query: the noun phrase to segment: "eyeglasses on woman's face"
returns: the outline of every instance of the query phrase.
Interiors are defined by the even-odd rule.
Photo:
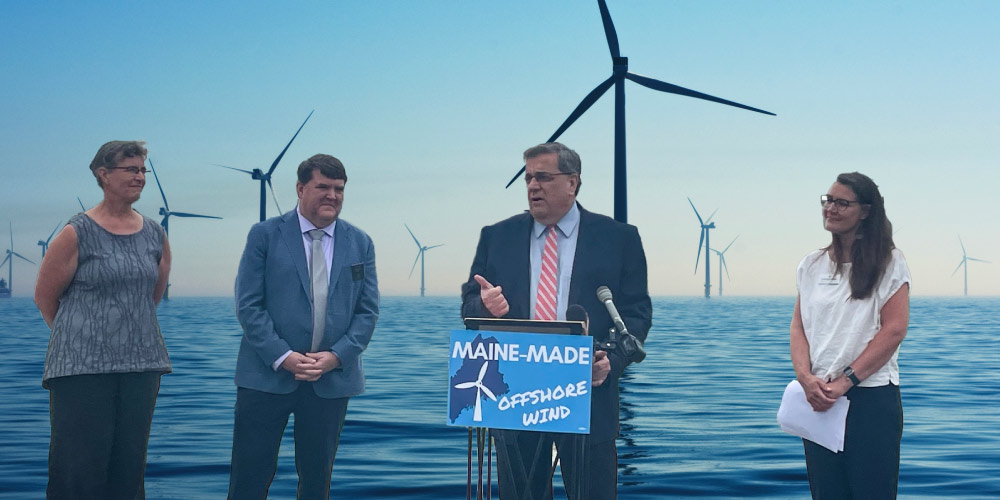
[[[853,205],[861,205],[862,203],[858,201],[834,198],[829,195],[821,195],[820,199],[822,207],[826,209],[844,210]]]

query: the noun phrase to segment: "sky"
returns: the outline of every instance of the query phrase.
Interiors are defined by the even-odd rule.
[[[295,168],[314,153],[329,153],[343,160],[349,177],[342,216],[373,237],[382,295],[419,295],[420,269],[409,274],[418,250],[403,223],[426,245],[444,245],[426,252],[427,294],[457,296],[471,264],[481,228],[527,209],[524,183],[503,188],[522,165],[522,151],[547,139],[587,93],[611,74],[611,62],[596,1],[344,1],[332,2],[193,1],[65,2],[0,0],[0,251],[9,247],[8,223],[13,228],[14,250],[40,263],[39,241],[80,210],[77,197],[90,209],[102,196],[87,166],[101,144],[112,139],[145,140],[172,210],[218,216],[223,220],[171,218],[169,237],[173,254],[171,293],[175,296],[230,296],[248,229],[258,220],[259,186],[248,175],[212,165],[267,169],[311,110],[316,110],[272,175],[281,211],[295,206]],[[992,199],[1000,182],[1000,1],[758,2],[608,0],[622,50],[632,72],[777,113],[769,116],[692,98],[657,92],[628,82],[626,92],[629,222],[639,227],[648,263],[650,295],[697,296],[703,294],[704,258],[694,270],[700,229],[688,196],[704,217],[717,210],[710,243],[719,250],[739,235],[727,253],[726,295],[795,295],[795,267],[805,254],[828,243],[818,201],[841,172],[861,171],[879,183],[899,246],[911,267],[913,296],[962,295],[960,235],[969,256],[993,263],[969,263],[969,295],[1000,295],[1000,206]],[[613,95],[610,91],[559,139],[583,158],[581,204],[590,211],[613,214]],[[31,296],[38,267],[19,260],[13,265],[14,296]],[[136,210],[155,219],[162,200],[151,175]],[[713,295],[718,289],[718,259],[711,261]],[[268,216],[278,214],[269,198]]]

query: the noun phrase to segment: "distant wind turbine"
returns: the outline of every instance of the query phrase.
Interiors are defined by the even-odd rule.
[[[40,240],[36,243],[42,247],[42,257],[44,258],[46,252],[50,242],[53,237],[55,233],[60,227],[62,223],[59,223],[52,232],[49,237],[45,240]]]
[[[597,101],[611,86],[615,85],[615,149],[614,172],[614,219],[627,223],[626,149],[625,118],[625,78],[650,89],[714,102],[774,116],[773,113],[727,100],[633,73],[628,71],[628,58],[620,56],[618,38],[605,0],[597,0],[613,64],[612,75],[601,83],[588,94],[550,138],[546,142],[554,141]],[[507,185],[507,187],[514,183],[525,169],[523,165],[520,170]]]
[[[952,277],[956,273],[958,269],[964,267],[964,295],[967,296],[968,294],[968,280],[967,265],[968,261],[973,261],[986,263],[990,263],[989,261],[968,257],[962,241],[960,235],[959,236],[960,244],[962,249],[963,257],[959,264],[953,272]]]
[[[418,253],[412,267],[408,278],[413,276],[412,275],[418,260],[420,261],[421,267],[421,280],[420,295],[422,298],[425,294],[424,255],[427,250],[438,247],[443,246],[442,244],[431,246],[422,246],[405,222],[404,225],[418,247]]]
[[[710,264],[709,241],[710,237],[709,230],[716,228],[715,223],[711,221],[718,209],[712,212],[707,220],[703,220],[691,201],[689,197],[687,198],[699,221],[701,229],[699,247],[696,256],[695,274],[696,274],[702,247],[704,243],[706,260],[705,269],[705,277],[704,294],[706,298],[710,298]]]
[[[151,159],[147,158],[148,161],[163,200],[164,206],[159,209],[159,215],[163,216],[161,224],[167,234],[169,234],[169,218],[173,216],[185,218],[200,218],[221,219],[221,217],[196,214],[182,212],[170,211],[168,203],[165,194],[160,183]],[[168,299],[169,287],[169,283],[163,297],[164,299]]]
[[[16,257],[33,264],[36,264],[29,259],[21,255],[14,251],[13,235],[12,230],[12,223],[9,223],[10,235],[10,248],[6,250],[5,259],[0,264],[1,268],[4,264],[8,264],[7,297],[11,296],[13,292],[12,275],[12,269],[14,257]]]
[[[313,113],[314,109],[309,114],[305,120],[293,136],[289,142],[273,162],[266,173],[259,168],[255,168],[251,171],[223,165],[213,164],[217,166],[246,173],[251,175],[252,179],[260,181],[260,222],[266,221],[266,190],[270,189],[275,205],[280,215],[281,210],[275,195],[271,181],[272,174],[288,149]]]
[[[740,235],[737,235],[726,248],[720,251],[714,249],[710,249],[717,254],[719,258],[719,269],[725,270],[727,279],[729,279],[728,267],[727,267],[724,255]],[[718,296],[723,296],[723,284],[721,272],[719,274],[719,281]]]
[[[473,421],[482,421],[481,406],[482,395],[484,394],[494,401],[498,400],[496,397],[482,382],[487,371],[488,361],[485,360],[480,370],[476,381],[472,382],[467,382],[456,384],[453,388],[460,389],[469,389],[475,387],[477,390],[476,400],[474,410]]]

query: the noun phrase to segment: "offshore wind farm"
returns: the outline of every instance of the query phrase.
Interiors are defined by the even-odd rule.
[[[234,11],[213,5],[195,5],[183,13],[155,5],[85,6],[54,2],[55,11],[28,4],[5,5],[0,33],[10,56],[0,62],[4,73],[0,197],[0,221],[15,221],[15,242],[35,242],[82,208],[95,205],[100,195],[86,166],[98,146],[108,139],[144,139],[169,186],[171,205],[225,218],[208,227],[171,232],[173,295],[229,295],[247,233],[265,203],[268,216],[295,207],[295,165],[316,152],[330,153],[344,161],[349,177],[342,216],[374,237],[383,295],[418,295],[405,263],[414,261],[412,242],[398,234],[402,220],[421,221],[420,234],[441,234],[431,260],[442,264],[424,277],[426,295],[453,295],[466,278],[480,228],[525,209],[523,187],[502,188],[525,149],[550,137],[608,76],[612,39],[629,64],[625,73],[639,70],[664,82],[776,113],[770,116],[635,85],[627,89],[626,120],[617,120],[618,99],[596,98],[557,138],[580,153],[584,166],[579,200],[586,209],[613,216],[617,129],[628,123],[628,222],[638,227],[646,249],[652,295],[703,296],[704,275],[691,273],[692,221],[686,195],[725,214],[726,231],[740,232],[740,270],[726,286],[725,295],[795,295],[794,267],[804,254],[829,242],[813,199],[827,189],[839,172],[859,170],[879,182],[892,223],[908,229],[895,238],[914,275],[914,295],[963,295],[963,283],[946,270],[955,268],[954,233],[977,236],[972,257],[995,262],[1000,249],[991,187],[999,182],[996,116],[1000,116],[996,47],[1000,37],[986,21],[1000,12],[992,2],[816,5],[731,5],[722,11],[694,2],[610,2],[606,5],[522,2],[492,5],[339,2],[334,5],[293,5],[278,13],[251,4]],[[113,12],[154,20],[140,39],[113,31],[102,38],[84,30]],[[1000,268],[970,263],[968,295],[1000,295]],[[135,61],[135,74],[104,79],[102,52],[109,49]],[[16,296],[30,296],[38,268],[19,260],[13,267]],[[154,216],[163,204],[154,190],[143,193],[135,208]],[[38,263],[42,248],[22,244],[16,251]],[[243,184],[255,169],[271,174],[269,183]],[[273,171],[275,152],[286,151]],[[89,120],[97,112],[114,120]],[[214,161],[245,172],[213,167]]]

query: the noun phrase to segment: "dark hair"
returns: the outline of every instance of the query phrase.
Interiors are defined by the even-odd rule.
[[[148,153],[144,141],[110,141],[101,146],[90,165],[90,169],[97,180],[98,185],[103,188],[103,184],[97,173],[99,168],[111,168],[116,166],[122,160],[126,158],[137,157],[141,157],[145,159]]]
[[[578,184],[576,188],[575,194],[578,194],[582,180],[580,176],[582,169],[581,161],[579,155],[573,150],[558,142],[550,142],[537,145],[527,149],[523,154],[523,159],[526,160],[545,154],[557,154],[559,171],[568,174],[575,173],[578,177]]]
[[[318,169],[322,175],[331,179],[343,179],[346,184],[347,178],[346,171],[344,166],[340,160],[332,156],[324,154],[316,154],[304,161],[298,166],[297,175],[299,183],[306,184],[312,179],[313,171]]]
[[[850,188],[861,204],[868,205],[868,215],[860,221],[856,238],[852,245],[850,260],[852,267],[849,282],[851,289],[851,298],[862,299],[869,297],[882,276],[891,257],[891,252],[895,247],[892,237],[892,226],[886,215],[883,198],[880,193],[878,187],[870,177],[857,172],[839,174],[836,182]],[[824,250],[831,251],[837,266],[836,273],[840,273],[845,259],[841,242],[836,235],[833,235],[831,244]]]

